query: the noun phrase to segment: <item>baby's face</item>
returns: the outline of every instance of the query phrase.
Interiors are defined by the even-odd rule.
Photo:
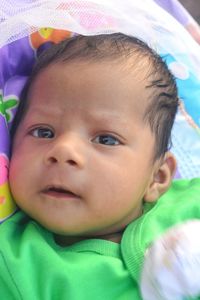
[[[25,116],[20,124],[14,140],[13,151],[10,167],[10,180],[11,190],[16,201],[21,209],[48,229],[59,234],[75,236],[93,236],[116,232],[122,229],[132,220],[142,214],[142,202],[152,182],[155,168],[152,162],[154,154],[154,138],[148,125],[144,124],[143,117],[147,95],[144,87],[144,83],[140,75],[136,76],[130,75],[128,70],[123,69],[115,64],[110,65],[105,63],[70,63],[68,64],[55,64],[42,71],[34,82],[30,91],[28,100],[30,104]]]

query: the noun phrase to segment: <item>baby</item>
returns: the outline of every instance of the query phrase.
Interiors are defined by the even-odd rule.
[[[178,222],[200,216],[200,202],[194,197],[188,206],[186,197],[180,195],[185,183],[178,190],[177,183],[162,197],[169,187],[176,167],[176,160],[169,150],[171,132],[178,105],[177,88],[173,77],[160,57],[144,43],[136,38],[117,33],[108,35],[90,36],[76,36],[52,47],[41,55],[24,90],[11,132],[13,140],[9,178],[13,197],[21,210],[0,226],[0,288],[2,299],[73,299],[105,299],[113,300],[120,299],[141,299],[139,284],[141,266],[145,250],[155,237]]]

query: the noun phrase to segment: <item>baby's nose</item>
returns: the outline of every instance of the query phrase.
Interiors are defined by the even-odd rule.
[[[47,152],[45,156],[45,163],[48,164],[67,164],[71,166],[82,168],[83,167],[85,163],[84,150],[84,145],[83,141],[79,138],[74,136],[63,136],[65,137],[60,137],[55,140],[50,146],[50,148]]]

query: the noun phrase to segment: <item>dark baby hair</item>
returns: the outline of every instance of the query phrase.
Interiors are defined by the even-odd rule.
[[[145,88],[149,90],[150,96],[150,100],[144,114],[144,122],[148,122],[156,140],[155,159],[159,158],[167,152],[171,144],[171,132],[178,106],[178,100],[177,89],[174,77],[170,72],[166,64],[159,55],[154,52],[147,44],[134,37],[125,35],[121,33],[116,33],[112,34],[105,34],[93,36],[75,36],[49,48],[40,55],[30,77],[25,86],[21,95],[21,100],[11,130],[11,138],[13,138],[19,125],[27,110],[28,106],[28,93],[32,83],[40,72],[45,68],[51,64],[59,62],[82,61],[90,62],[105,61],[115,61],[124,62],[129,61],[132,57],[136,58],[137,65],[141,64],[145,69],[146,65],[148,70],[144,69],[146,84]],[[142,64],[145,60],[148,64]]]

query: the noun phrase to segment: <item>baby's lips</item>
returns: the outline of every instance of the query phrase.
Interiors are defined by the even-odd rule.
[[[49,185],[43,189],[42,192],[46,194],[51,193],[56,193],[66,195],[70,196],[68,195],[70,195],[77,198],[80,198],[80,196],[72,191],[72,190],[67,187],[60,185]]]

